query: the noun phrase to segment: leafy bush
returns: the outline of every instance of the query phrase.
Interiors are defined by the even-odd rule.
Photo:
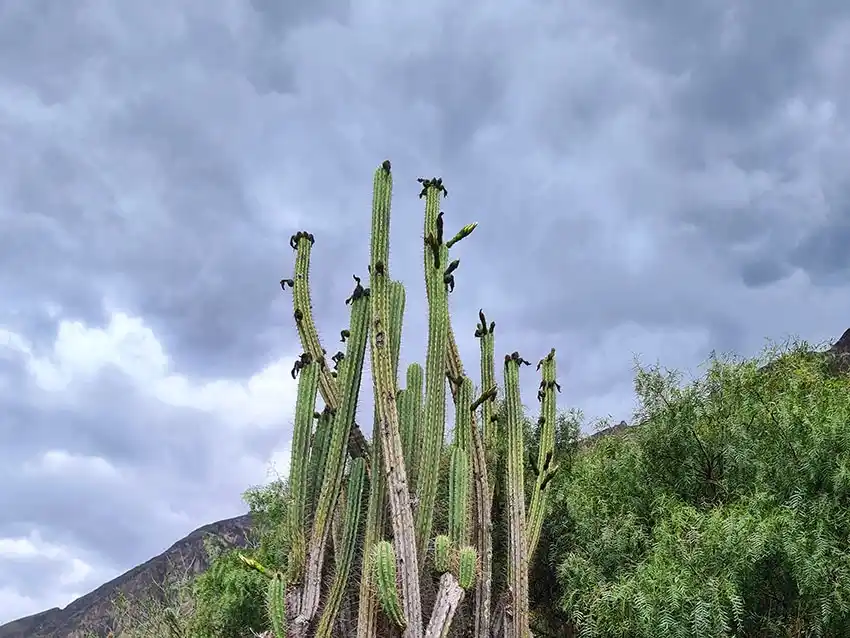
[[[267,629],[265,594],[268,582],[266,577],[254,570],[248,569],[239,557],[239,552],[264,564],[285,566],[288,544],[285,535],[287,485],[284,481],[277,481],[265,486],[254,487],[245,492],[244,498],[251,511],[255,544],[246,550],[229,550],[220,553],[213,549],[213,560],[209,569],[196,579],[193,593],[195,608],[190,624],[192,638],[218,638],[222,636],[243,637]]]
[[[549,524],[561,593],[561,606],[584,636],[685,637],[813,635],[850,636],[850,517],[847,512],[850,475],[850,384],[846,378],[829,375],[827,360],[802,344],[750,361],[712,359],[703,378],[681,386],[678,377],[656,368],[639,370],[635,383],[641,405],[636,418],[643,425],[601,440],[577,456],[571,471],[557,479]]]

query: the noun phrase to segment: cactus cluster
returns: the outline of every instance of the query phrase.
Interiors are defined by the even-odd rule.
[[[405,287],[390,276],[389,243],[393,176],[387,160],[374,173],[368,289],[355,275],[355,289],[346,302],[350,308],[349,326],[340,333],[346,350],[328,359],[313,321],[309,281],[312,234],[297,232],[289,242],[296,253],[294,277],[281,281],[281,288],[292,288],[294,321],[304,350],[291,372],[298,380],[290,475],[289,530],[290,552],[287,565],[274,570],[243,556],[245,563],[269,576],[267,606],[270,627],[275,638],[402,636],[406,638],[434,638],[450,635],[462,600],[474,589],[467,622],[475,638],[529,638],[528,566],[538,541],[546,504],[546,488],[557,469],[554,457],[555,365],[554,349],[540,361],[541,442],[537,460],[529,459],[536,478],[528,495],[524,483],[526,461],[519,377],[520,367],[529,363],[516,352],[504,358],[504,398],[498,411],[494,356],[494,325],[481,311],[474,335],[480,340],[480,395],[462,366],[449,312],[448,297],[454,290],[459,260],[450,260],[450,249],[476,229],[471,223],[446,240],[441,200],[448,194],[440,178],[419,180],[425,205],[423,257],[428,306],[427,351],[424,366],[414,362],[407,367],[404,388],[398,388],[398,367],[405,302]],[[509,580],[503,592],[493,592],[493,502],[497,482],[507,496],[509,540],[505,549]],[[374,396],[374,422],[371,442],[367,442],[355,420],[367,344],[370,353]],[[456,408],[451,443],[446,443],[447,386]],[[446,518],[435,515],[439,485],[447,486]],[[343,618],[342,608],[357,611]],[[325,406],[317,411],[318,397]]]

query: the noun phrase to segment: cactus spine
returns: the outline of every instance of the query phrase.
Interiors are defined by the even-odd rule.
[[[292,287],[295,322],[304,351],[292,371],[299,383],[293,439],[287,524],[292,549],[285,574],[268,568],[243,555],[242,562],[268,576],[268,620],[275,637],[372,638],[399,630],[405,638],[445,638],[467,590],[475,589],[474,638],[529,638],[528,563],[536,545],[545,510],[545,487],[554,470],[555,363],[553,350],[542,362],[540,467],[545,468],[534,484],[527,518],[525,507],[523,417],[519,391],[519,365],[527,363],[516,353],[505,358],[504,432],[495,419],[494,325],[480,312],[476,335],[480,340],[481,395],[474,399],[473,381],[465,374],[449,313],[448,296],[454,289],[459,260],[450,261],[449,251],[477,227],[470,223],[445,242],[441,198],[447,194],[440,178],[420,180],[425,201],[423,262],[428,302],[428,340],[424,367],[414,362],[407,367],[405,389],[397,388],[405,293],[402,283],[390,279],[389,247],[392,177],[389,161],[375,170],[370,247],[369,289],[358,280],[350,299],[350,326],[340,334],[347,351],[333,356],[334,370],[328,368],[312,315],[308,270],[314,239],[308,232],[295,233],[290,242],[296,253],[294,278],[281,281],[282,288]],[[508,555],[510,614],[502,603],[491,611],[493,539],[491,513],[496,479],[506,481],[510,534]],[[367,343],[371,359],[374,400],[374,422],[371,446],[367,445],[355,422]],[[447,378],[456,409],[448,472],[440,473],[445,443]],[[435,501],[439,482],[450,492],[446,533],[433,537]],[[435,598],[423,600],[419,585],[432,568],[441,574]],[[341,610],[357,604],[356,626]],[[356,564],[360,565],[358,587],[347,586]],[[364,525],[360,525],[365,488],[369,490]],[[504,478],[496,473],[501,454],[506,454]],[[325,562],[333,560],[333,578],[328,580]],[[316,413],[317,395],[322,397],[324,408]]]

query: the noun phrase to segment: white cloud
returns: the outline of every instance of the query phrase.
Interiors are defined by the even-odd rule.
[[[94,569],[92,565],[75,554],[73,548],[45,541],[37,530],[26,536],[0,538],[0,564],[11,561],[19,562],[24,561],[46,560],[61,565],[61,570],[58,580],[60,586],[76,585],[82,583],[93,573]]]
[[[38,356],[24,336],[0,327],[0,353],[24,354],[29,375],[41,389],[59,396],[73,397],[76,382],[90,380],[103,370],[111,367],[120,371],[148,396],[167,405],[191,408],[214,414],[236,428],[251,427],[269,427],[283,423],[294,411],[297,386],[290,373],[295,354],[275,359],[248,379],[217,379],[199,382],[171,370],[172,361],[154,332],[141,318],[131,316],[122,311],[114,311],[105,327],[90,327],[80,321],[62,320],[50,352],[44,356]]]
[[[215,456],[210,462],[227,470],[215,474],[211,483],[189,488],[195,494],[198,490],[228,494],[227,504],[219,500],[199,514],[212,520],[231,515],[232,497],[247,486],[288,474],[290,449],[289,434],[298,385],[290,374],[294,355],[275,359],[247,378],[196,379],[175,370],[173,361],[160,339],[143,319],[116,309],[103,327],[90,326],[81,321],[61,320],[54,339],[45,350],[35,345],[24,335],[0,326],[0,359],[21,363],[38,392],[46,394],[52,404],[72,409],[85,403],[92,384],[103,371],[118,372],[155,405],[195,410],[210,415],[211,427],[226,427],[226,433],[215,434],[217,446],[197,448]],[[0,588],[0,622],[70,602],[83,592],[125,570],[129,565],[95,567],[78,548],[51,542],[35,530],[27,536],[0,537],[0,573],[4,564],[39,564],[46,560],[55,565],[56,575],[42,597],[27,598],[14,591]],[[165,474],[141,475],[131,466],[118,464],[108,457],[71,451],[48,441],[38,453],[22,461],[21,477],[61,483],[72,476],[76,483],[132,487],[144,484],[149,491],[168,493],[172,488]],[[205,521],[198,521],[199,512],[188,503],[167,498],[150,511],[159,524],[188,531]],[[280,440],[264,452],[266,466],[242,447],[258,429],[279,428]]]
[[[24,465],[24,471],[41,474],[68,474],[92,476],[99,478],[113,480],[120,477],[119,470],[111,463],[103,457],[72,454],[64,450],[53,449],[42,453],[37,462],[27,461]]]
[[[21,595],[15,590],[8,587],[0,587],[0,612],[3,612],[0,618],[1,623],[7,616],[10,621],[16,618],[23,617],[37,613],[45,609],[42,601]]]

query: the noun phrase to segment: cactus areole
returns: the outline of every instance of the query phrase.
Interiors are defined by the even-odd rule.
[[[419,197],[424,200],[424,230],[421,247],[427,296],[427,347],[424,364],[411,363],[406,370],[406,388],[399,388],[398,369],[405,301],[404,286],[390,277],[390,229],[393,180],[390,162],[385,160],[374,172],[367,288],[356,275],[353,293],[345,300],[350,312],[349,325],[339,332],[346,349],[328,359],[313,318],[310,290],[310,265],[315,236],[299,231],[289,240],[296,257],[293,276],[280,281],[282,290],[292,289],[294,323],[303,349],[291,372],[299,382],[293,433],[287,529],[291,549],[287,564],[267,567],[243,555],[243,563],[270,578],[267,593],[268,627],[275,638],[331,637],[372,638],[394,634],[409,638],[441,638],[448,635],[457,613],[472,613],[473,638],[529,638],[528,566],[537,544],[546,507],[545,488],[558,466],[554,457],[555,381],[554,349],[540,363],[541,441],[531,493],[526,495],[523,417],[519,387],[520,367],[528,363],[516,352],[504,357],[504,414],[497,414],[494,403],[499,393],[494,364],[494,327],[481,310],[474,335],[480,339],[480,395],[475,396],[473,380],[463,370],[447,301],[454,292],[460,264],[449,252],[475,231],[476,223],[464,225],[447,239],[441,202],[448,194],[441,178],[419,179]],[[500,549],[508,568],[508,583],[491,606],[493,545],[491,513],[496,483],[507,496],[509,542]],[[374,419],[370,443],[354,422],[367,350],[372,364]],[[446,449],[446,407],[447,385],[456,408],[450,449]],[[436,497],[442,484],[449,495],[446,520],[435,516]],[[464,596],[474,590],[474,602],[459,609]]]

